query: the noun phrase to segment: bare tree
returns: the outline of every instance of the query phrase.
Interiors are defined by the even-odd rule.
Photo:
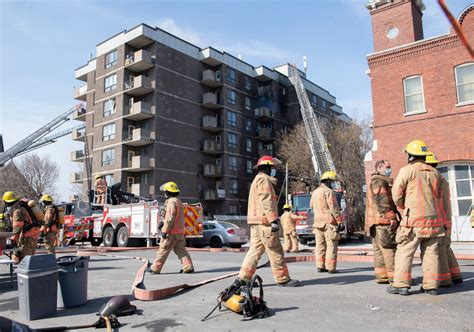
[[[57,163],[51,160],[50,156],[40,156],[34,153],[32,153],[22,158],[19,163],[18,168],[32,188],[36,196],[47,193],[52,195],[56,195],[56,186],[60,173],[60,169]]]
[[[15,191],[19,195],[23,197],[36,198],[36,194],[32,187],[28,182],[20,171],[14,163],[10,162],[3,167],[0,167],[0,195],[7,191]]]

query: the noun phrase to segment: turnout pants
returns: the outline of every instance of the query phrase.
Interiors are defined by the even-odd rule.
[[[284,250],[287,251],[298,252],[299,248],[298,247],[298,241],[296,231],[290,231],[292,232],[288,234],[284,234]]]
[[[319,228],[315,228],[316,246],[315,252],[316,264],[317,268],[326,269],[330,271],[335,271],[337,263],[337,254],[339,235],[336,229],[336,225],[327,224],[323,227]]]
[[[411,281],[412,277],[411,272],[412,272],[413,258],[416,251],[419,245],[421,250],[423,276],[423,280],[422,287],[427,290],[433,289],[437,289],[439,284],[439,242],[441,238],[437,237],[431,238],[417,238],[414,228],[404,227],[400,227],[397,233],[396,239],[398,244],[395,256],[395,262],[394,281],[393,286],[399,288],[410,288]]]
[[[172,250],[177,255],[181,262],[183,272],[187,272],[194,269],[192,261],[190,256],[185,246],[185,236],[181,234],[173,235],[169,234],[166,239],[161,239],[159,250],[157,251],[156,258],[151,267],[152,270],[156,273],[160,273],[162,268],[168,257]]]
[[[250,247],[245,257],[240,270],[239,277],[242,280],[249,282],[255,273],[259,261],[263,253],[266,252],[269,258],[272,270],[276,283],[284,283],[289,282],[290,278],[287,266],[284,260],[284,252],[278,236],[278,232],[272,232],[270,225],[250,225]]]
[[[440,277],[440,286],[450,286],[453,280],[462,279],[461,272],[458,263],[452,250],[450,246],[451,242],[451,236],[447,232],[446,237],[440,238],[439,249]]]
[[[32,237],[21,237],[18,243],[18,244],[21,249],[22,250],[17,252],[13,255],[12,256],[12,260],[19,262],[25,257],[29,255],[35,255],[36,249],[37,239]]]
[[[57,236],[55,232],[46,232],[44,236],[44,241],[46,249],[49,254],[55,254],[55,249],[57,240]]]
[[[374,271],[376,282],[393,282],[393,276],[395,259],[396,245],[394,237],[395,231],[388,225],[374,225],[371,229],[372,241],[374,253]]]

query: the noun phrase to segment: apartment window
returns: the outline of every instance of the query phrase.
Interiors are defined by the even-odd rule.
[[[326,111],[327,109],[327,101],[323,99],[321,99],[321,111]]]
[[[238,192],[238,183],[237,179],[233,178],[231,179],[230,180],[230,187],[229,192],[232,194],[237,194]]]
[[[236,105],[236,92],[232,90],[228,90],[227,96],[227,100],[229,104]]]
[[[251,101],[250,97],[246,96],[245,97],[245,109],[247,110],[251,110]]]
[[[232,133],[229,133],[228,136],[228,147],[231,148],[237,148],[237,135]]]
[[[247,174],[252,175],[253,173],[253,165],[252,160],[247,160]]]
[[[109,68],[116,64],[117,62],[117,58],[118,54],[117,50],[115,50],[111,52],[107,54],[106,53],[105,60],[105,68]]]
[[[407,78],[403,80],[404,85],[405,105],[405,114],[416,113],[420,113],[425,111],[424,101],[422,80],[421,76],[413,76]]]
[[[234,69],[229,68],[227,72],[228,76],[227,74],[227,81],[231,83],[235,83],[236,79],[236,73]]]
[[[250,90],[251,88],[251,78],[249,76],[245,76],[245,89]]]
[[[113,99],[109,99],[103,103],[103,115],[104,117],[109,116],[115,113],[115,98]]]
[[[474,170],[474,166],[464,165],[455,165],[454,169],[456,188],[456,194],[458,210],[458,216],[467,216],[470,211],[471,207],[473,203]]]
[[[104,87],[104,92],[108,92],[113,90],[116,88],[117,84],[117,75],[115,74],[112,75],[105,78]]]
[[[115,138],[115,123],[111,123],[113,124],[110,124],[103,126],[102,135],[103,141],[107,141],[112,140]]]
[[[246,140],[246,151],[248,152],[252,152],[253,148],[252,150],[252,140],[248,138]]]
[[[229,156],[229,160],[228,158],[229,164],[229,171],[235,171],[233,172],[237,171],[237,158],[233,156]]]
[[[458,103],[463,103],[474,102],[474,62],[473,63],[461,65],[455,68],[456,85],[457,89]]]
[[[101,161],[102,166],[106,166],[111,165],[114,163],[115,157],[115,149],[112,148],[112,149],[103,150],[102,153],[102,163]]]
[[[314,94],[312,94],[311,97],[311,102],[312,106],[316,106],[317,104],[317,96]]]
[[[228,111],[227,114],[227,119],[228,125],[233,126],[231,127],[236,127],[237,125],[237,114],[234,112]]]
[[[232,204],[230,204],[229,207],[229,214],[232,215],[237,215],[238,213],[238,205]]]
[[[247,117],[245,123],[245,129],[248,131],[252,131],[252,121],[251,119]]]

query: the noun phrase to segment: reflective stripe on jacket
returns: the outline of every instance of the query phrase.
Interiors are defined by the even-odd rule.
[[[273,221],[278,219],[278,211],[277,204],[278,198],[275,192],[274,187],[277,180],[262,172],[259,172],[254,179],[250,189],[248,201],[248,205],[247,220],[248,224],[268,224]]]
[[[324,184],[321,184],[317,189],[312,192],[311,198],[310,205],[313,210],[314,214],[314,223],[313,227],[319,228],[324,227],[325,224],[331,224],[335,225],[342,222],[341,215],[341,210],[334,193],[332,189],[328,187]]]
[[[387,177],[378,173],[374,173],[371,178],[366,197],[365,229],[365,233],[369,233],[372,225],[385,225],[389,224],[396,219],[396,206],[393,200],[391,189],[389,182],[390,178]]]

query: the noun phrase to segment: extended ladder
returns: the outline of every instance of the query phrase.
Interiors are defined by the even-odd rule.
[[[328,148],[326,140],[322,132],[316,115],[311,105],[305,88],[301,79],[297,68],[293,65],[289,65],[290,69],[289,79],[294,86],[296,91],[300,106],[300,109],[308,138],[308,143],[310,148],[312,161],[316,175],[319,177],[326,171],[335,171],[334,163]]]

